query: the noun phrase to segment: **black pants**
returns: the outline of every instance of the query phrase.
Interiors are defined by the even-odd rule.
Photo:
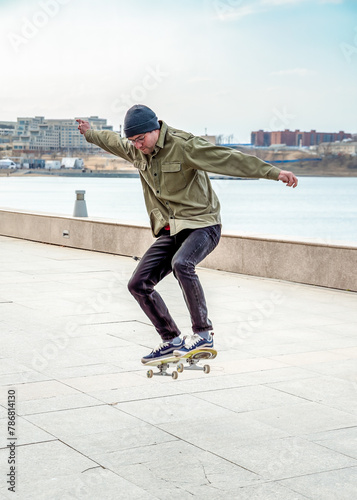
[[[175,277],[178,281],[191,317],[192,328],[195,333],[211,330],[213,325],[207,316],[207,308],[204,293],[198,277],[195,271],[195,266],[205,258],[218,244],[221,233],[220,224],[208,227],[195,229],[186,229],[173,236],[166,234],[161,235],[147,251],[139,263],[128,284],[128,288],[152,323],[163,340],[168,341],[179,335],[180,331],[170,314],[161,296],[154,288],[157,283],[173,271]]]

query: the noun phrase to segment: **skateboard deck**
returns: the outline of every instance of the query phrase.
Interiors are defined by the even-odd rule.
[[[181,366],[178,366],[178,369],[173,371],[169,374],[167,371],[170,365],[174,365],[179,364],[180,358],[172,355],[165,358],[161,358],[160,360],[153,360],[146,363],[145,362],[145,366],[150,366],[157,367],[159,371],[155,372],[150,368],[147,372],[147,378],[151,378],[155,375],[167,376],[171,375],[175,380],[178,376],[178,374],[181,370]]]
[[[155,375],[170,376],[174,379],[178,379],[178,374],[183,372],[186,369],[192,369],[203,370],[207,375],[210,371],[210,365],[206,364],[203,366],[198,366],[198,363],[203,360],[214,359],[217,355],[217,350],[210,348],[202,348],[193,350],[189,353],[182,356],[174,356],[174,355],[158,360],[153,360],[145,363],[145,366],[155,366],[159,369],[155,373],[151,368],[147,372],[147,377],[151,378]],[[177,365],[177,369],[168,374],[169,365]],[[182,363],[185,362],[185,365]]]

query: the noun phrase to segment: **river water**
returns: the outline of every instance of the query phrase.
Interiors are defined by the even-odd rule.
[[[298,239],[312,238],[324,243],[350,243],[357,247],[357,178],[319,177],[301,177],[297,189],[287,188],[283,183],[264,180],[211,180],[222,207],[223,233],[235,233],[247,235],[269,236]],[[89,217],[112,219],[121,222],[136,223],[148,225],[148,220],[143,199],[140,180],[136,178],[51,177],[0,177],[0,208],[12,208],[66,215],[72,215],[75,201],[75,190],[85,190]]]

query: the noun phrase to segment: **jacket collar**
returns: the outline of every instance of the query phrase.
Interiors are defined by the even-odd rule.
[[[164,143],[166,134],[168,128],[167,124],[163,121],[159,120],[159,122],[161,125],[161,127],[159,137],[157,142],[156,145],[157,146],[162,149],[164,147]]]

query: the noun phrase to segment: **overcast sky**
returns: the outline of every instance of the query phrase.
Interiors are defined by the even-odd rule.
[[[122,122],[126,109],[136,103],[143,103],[154,109],[159,117],[171,125],[198,134],[233,135],[236,142],[249,142],[251,131],[256,129],[275,130],[290,129],[357,132],[357,1],[353,0],[127,0],[0,0],[0,45],[1,49],[0,120],[16,120],[18,116],[42,115],[48,118],[67,118],[95,115],[106,118],[116,130]]]

